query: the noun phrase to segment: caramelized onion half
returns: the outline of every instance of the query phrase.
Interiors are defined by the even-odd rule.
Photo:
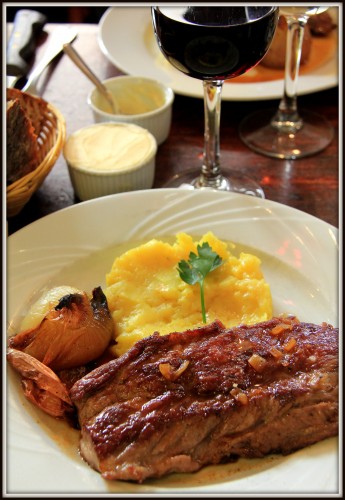
[[[102,289],[98,287],[93,290],[91,301],[85,293],[75,293],[66,295],[62,297],[56,307],[49,311],[38,326],[24,331],[9,339],[9,347],[22,351],[32,356],[55,371],[81,366],[101,356],[109,344],[113,336],[113,321],[109,311],[107,301]]]

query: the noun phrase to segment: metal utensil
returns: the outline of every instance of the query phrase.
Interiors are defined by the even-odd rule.
[[[35,10],[23,9],[19,9],[14,18],[12,31],[7,44],[6,57],[6,64],[7,86],[14,86],[15,82],[20,78],[27,75],[30,69],[30,64],[34,56],[39,36],[47,20],[46,16]]]
[[[61,27],[52,33],[51,38],[48,45],[46,50],[42,58],[34,68],[32,72],[28,76],[27,83],[23,86],[21,90],[30,93],[34,95],[37,94],[37,84],[39,79],[44,71],[49,65],[63,50],[63,46],[66,42],[71,43],[77,36],[77,32],[73,28],[69,27]]]
[[[111,107],[113,113],[118,115],[118,106],[113,96],[103,83],[99,79],[87,65],[78,53],[70,44],[66,43],[63,47],[64,52],[67,54],[80,70],[94,83],[102,94],[107,100]]]

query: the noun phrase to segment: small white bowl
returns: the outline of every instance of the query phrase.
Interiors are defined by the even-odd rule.
[[[170,131],[172,115],[172,106],[174,99],[174,94],[172,89],[155,80],[143,77],[131,76],[120,76],[108,79],[102,82],[114,97],[119,109],[119,114],[112,113],[108,102],[96,87],[89,94],[87,101],[93,113],[95,123],[110,121],[133,123],[149,130],[155,136],[158,146],[166,140]]]
[[[157,148],[156,140],[148,130],[133,124],[117,122],[107,122],[94,124],[80,129],[69,136],[64,147],[63,154],[67,163],[72,184],[77,196],[82,201],[111,194],[127,191],[146,189],[153,187],[155,168],[155,160]]]

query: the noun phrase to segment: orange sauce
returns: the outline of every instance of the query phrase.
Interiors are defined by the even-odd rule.
[[[313,37],[309,58],[305,64],[300,66],[300,73],[301,75],[310,73],[320,67],[332,58],[337,49],[337,32],[333,31],[328,37]],[[227,83],[231,82],[236,83],[256,83],[260,82],[284,79],[284,69],[277,69],[266,67],[260,64],[246,73],[238,77],[226,81]]]

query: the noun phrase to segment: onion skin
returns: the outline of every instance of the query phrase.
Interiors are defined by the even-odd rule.
[[[113,321],[109,311],[107,301],[101,287],[97,287],[92,292],[92,300],[85,294],[76,293],[67,295],[61,298],[57,306],[48,313],[37,327],[23,331],[9,339],[9,347],[23,352],[33,357],[56,372],[60,370],[78,367],[96,359],[101,356],[108,346],[113,337],[114,329]]]
[[[48,367],[33,357],[21,351],[13,349],[9,349],[7,353],[7,359],[10,364],[22,376],[22,384],[25,396],[31,402],[46,413],[57,418],[63,418],[65,415],[74,411],[74,407],[66,388],[57,375]]]

